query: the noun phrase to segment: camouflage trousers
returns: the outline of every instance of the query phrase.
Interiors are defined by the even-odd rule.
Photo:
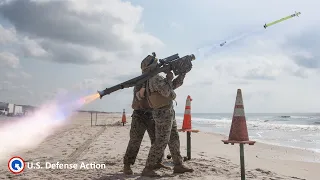
[[[161,156],[164,152],[165,149],[168,144],[170,152],[171,153],[174,165],[181,165],[182,163],[182,158],[180,152],[180,144],[179,135],[177,130],[177,126],[175,118],[175,112],[173,108],[171,107],[172,108],[162,109],[158,109],[153,111],[153,116],[155,123],[155,141],[152,145],[149,152],[148,157],[146,164],[146,167],[151,168],[155,165],[157,161]]]
[[[142,140],[146,131],[147,131],[152,145],[155,141],[155,124],[151,111],[135,110],[134,110],[131,117],[132,117],[131,127],[130,132],[130,138],[124,158],[124,164],[128,164],[132,165],[134,164],[141,145]],[[163,157],[163,153],[157,162],[161,162]]]

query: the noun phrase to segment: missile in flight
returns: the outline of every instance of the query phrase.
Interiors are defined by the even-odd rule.
[[[266,29],[268,27],[278,23],[289,19],[295,17],[300,17],[298,16],[302,13],[300,12],[296,12],[293,14],[280,19],[264,25],[263,27]]]

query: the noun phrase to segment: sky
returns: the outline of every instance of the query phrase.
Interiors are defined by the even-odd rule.
[[[195,54],[196,58],[192,69],[187,75],[183,85],[176,90],[177,96],[176,112],[180,113],[184,111],[187,95],[192,97],[192,113],[233,113],[237,88],[242,90],[245,112],[250,113],[267,113],[320,112],[320,78],[320,52],[318,48],[320,44],[320,17],[316,16],[320,2],[316,0],[303,1],[295,0],[244,1],[200,0],[153,1],[139,0],[128,1],[114,0],[0,0],[0,101],[22,104],[39,105],[53,99],[62,94],[91,94],[135,77],[141,74],[140,65],[143,58],[155,51],[159,59],[177,53],[181,56]],[[133,87],[114,92],[82,108],[86,110],[92,110],[120,112],[124,109],[132,113],[131,105],[133,94]],[[292,18],[264,29],[263,25],[294,13],[301,12],[301,16]],[[226,41],[225,45],[220,48],[219,44]]]

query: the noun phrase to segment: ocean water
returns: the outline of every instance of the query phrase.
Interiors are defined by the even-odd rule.
[[[249,139],[264,143],[282,146],[298,148],[311,150],[320,153],[320,113],[316,114],[250,114],[246,113],[246,120],[248,129]],[[229,134],[232,118],[232,114],[223,114],[201,113],[192,113],[192,126],[197,129],[204,132],[210,132],[223,134],[228,136]],[[178,113],[176,115],[177,123],[181,126],[184,114]]]
[[[320,153],[320,114],[254,114],[246,113],[246,120],[248,129],[249,139],[264,143],[282,146],[298,148],[311,150]],[[192,126],[197,129],[203,132],[210,132],[223,134],[228,136],[230,129],[232,117],[232,113],[228,114],[224,113],[192,113]],[[176,117],[179,128],[181,127],[183,119],[183,113],[177,113]],[[6,122],[14,117],[0,116],[0,125]]]

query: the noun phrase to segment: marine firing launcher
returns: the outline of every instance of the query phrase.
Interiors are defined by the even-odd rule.
[[[191,61],[195,60],[195,56],[193,54],[184,56],[180,58],[178,54],[173,55],[163,59],[159,59],[159,62],[156,69],[147,73],[143,74],[139,76],[124,82],[109,88],[107,88],[101,91],[98,91],[99,95],[100,95],[100,99],[104,96],[108,94],[110,94],[121,89],[133,87],[135,86],[143,83],[152,77],[162,72],[166,72],[173,71],[176,76],[184,73],[188,73],[192,68],[192,63]],[[155,58],[156,54],[152,53]]]

